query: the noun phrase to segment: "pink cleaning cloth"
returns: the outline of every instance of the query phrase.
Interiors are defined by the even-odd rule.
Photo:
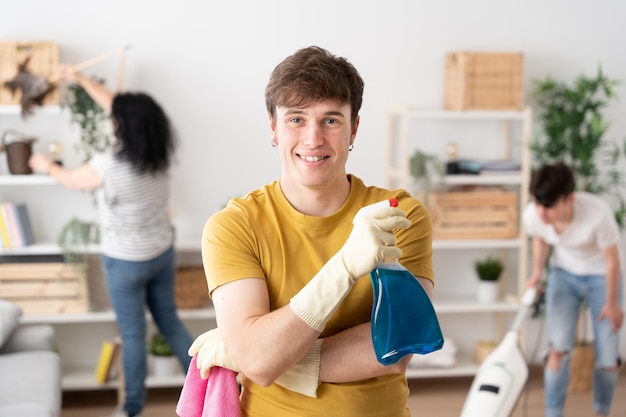
[[[196,365],[196,355],[191,361],[176,409],[178,417],[240,417],[239,387],[236,379],[237,373],[231,370],[216,366],[211,369],[208,379],[202,379],[200,372]]]

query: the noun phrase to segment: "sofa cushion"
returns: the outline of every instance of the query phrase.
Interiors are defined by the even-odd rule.
[[[44,404],[24,403],[14,404],[4,406],[0,405],[0,417],[17,417],[15,416],[24,417],[57,417],[60,415],[48,405]]]
[[[51,351],[55,349],[55,331],[53,326],[48,324],[20,324],[14,331],[10,337],[0,349],[0,354],[17,352],[22,351],[47,350]]]
[[[42,407],[46,410],[50,410],[50,414],[37,414],[47,416],[57,416],[61,407],[61,371],[60,358],[57,353],[49,351],[35,351],[31,352],[8,353],[0,356],[0,369],[2,369],[0,380],[0,411],[9,406],[20,406],[26,404],[33,404],[33,407]],[[8,416],[13,417],[30,415],[25,413],[7,414],[0,413],[0,417]]]
[[[4,344],[9,338],[18,324],[18,322],[23,313],[23,311],[16,305],[4,299],[0,299],[0,347],[4,345]]]

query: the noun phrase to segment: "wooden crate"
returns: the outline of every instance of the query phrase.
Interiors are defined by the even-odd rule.
[[[0,298],[9,300],[21,307],[25,314],[42,314],[83,313],[89,311],[88,292],[86,273],[64,263],[52,262],[50,263],[6,263],[0,264]]]
[[[446,54],[445,69],[445,94],[444,107],[448,110],[521,110],[523,106],[523,54],[519,53],[458,52]]]
[[[479,191],[460,191],[434,192],[429,194],[429,204],[433,225],[433,239],[468,239],[515,238],[518,233],[518,196],[516,192],[493,190],[483,190]]]
[[[4,82],[8,81],[14,78],[18,71],[18,64],[22,63],[27,57],[31,57],[27,68],[30,73],[37,76],[48,77],[58,70],[59,62],[59,56],[58,45],[54,42],[33,42],[11,41],[0,41],[0,104],[20,104],[21,92],[17,90],[14,96],[10,90],[4,87]],[[58,89],[54,89],[43,99],[43,104],[55,105],[60,103],[60,95]]]

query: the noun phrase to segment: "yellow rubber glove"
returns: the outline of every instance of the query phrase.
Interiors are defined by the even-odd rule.
[[[228,353],[217,327],[204,333],[196,338],[188,350],[188,354],[191,356],[197,355],[196,362],[197,367],[201,372],[201,376],[204,380],[208,378],[210,370],[213,366],[218,366],[232,370],[236,372],[240,371]]]
[[[331,316],[341,302],[350,291],[356,280],[370,273],[377,264],[388,259],[398,259],[403,252],[396,246],[396,239],[392,232],[393,229],[400,228],[405,229],[411,226],[411,222],[406,217],[405,212],[397,208],[385,207],[363,215],[355,222],[352,232],[343,246],[322,268],[290,301],[289,306],[296,315],[318,332],[322,332]]]

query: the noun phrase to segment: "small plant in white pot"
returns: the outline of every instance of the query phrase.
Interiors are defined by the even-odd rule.
[[[486,303],[495,302],[498,298],[498,282],[504,268],[503,263],[500,258],[493,256],[488,256],[485,258],[477,260],[474,264],[474,268],[479,280],[477,295],[478,302]]]
[[[179,366],[178,362],[165,338],[161,333],[157,332],[151,337],[149,345],[149,352],[151,356],[152,370],[152,374],[157,377],[165,377],[177,374],[179,370]]]

